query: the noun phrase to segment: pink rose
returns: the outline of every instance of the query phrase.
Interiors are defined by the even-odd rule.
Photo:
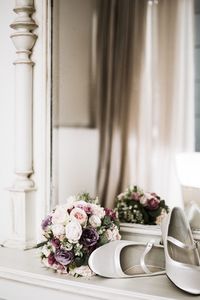
[[[75,207],[75,208],[71,210],[70,215],[71,219],[75,218],[80,224],[83,224],[87,222],[87,217],[88,219],[87,215],[84,210],[78,207]]]
[[[148,199],[147,204],[147,208],[150,210],[156,210],[159,206],[160,200],[157,198],[151,197],[153,198]]]
[[[133,192],[132,195],[132,199],[136,201],[139,201],[140,199],[140,194],[136,192]]]

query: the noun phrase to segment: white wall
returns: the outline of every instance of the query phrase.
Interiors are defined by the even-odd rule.
[[[56,142],[56,147],[57,151],[55,159],[54,172],[54,200],[53,207],[57,203],[64,203],[67,197],[71,195],[75,195],[82,192],[89,192],[92,196],[96,196],[96,179],[98,160],[98,149],[99,143],[98,131],[97,129],[77,128],[71,128],[63,127],[58,129],[54,129],[54,136],[57,137]]]
[[[9,233],[10,223],[9,194],[6,188],[10,187],[13,181],[14,159],[14,90],[14,68],[13,63],[15,56],[15,50],[11,40],[9,37],[12,31],[9,26],[15,18],[14,14],[12,11],[14,7],[14,0],[0,0],[0,56],[1,60],[0,75],[0,146],[0,241],[2,243]]]

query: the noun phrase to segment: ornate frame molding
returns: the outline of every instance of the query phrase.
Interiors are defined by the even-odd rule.
[[[34,187],[34,182],[29,178],[33,172],[33,156],[32,152],[33,136],[33,113],[32,109],[33,105],[32,103],[33,93],[33,66],[34,64],[30,57],[32,53],[32,49],[37,38],[36,34],[32,32],[37,26],[35,22],[32,18],[32,15],[35,10],[33,0],[31,1],[17,0],[14,11],[18,16],[10,26],[11,28],[15,30],[11,37],[12,40],[16,49],[16,60],[14,61],[15,69],[15,107],[16,105],[15,114],[15,167],[15,172],[17,176],[13,186],[14,189],[19,190],[19,189],[26,190]]]
[[[3,244],[7,247],[11,247],[23,249],[28,249],[34,247],[40,239],[39,228],[39,224],[49,207],[50,183],[50,142],[51,130],[50,107],[50,96],[51,83],[50,76],[51,60],[50,45],[51,41],[49,32],[51,28],[50,19],[51,0],[15,0],[15,6],[14,11],[17,15],[15,19],[10,26],[14,30],[11,37],[16,50],[16,58],[14,62],[15,70],[15,171],[14,169],[15,177],[13,184],[9,189],[10,195],[11,225],[11,233],[9,239]],[[34,22],[36,17],[38,25]],[[35,43],[38,37],[39,37],[35,47]],[[31,17],[34,13],[34,19]],[[38,114],[41,114],[39,119]],[[33,31],[36,30],[37,34]]]

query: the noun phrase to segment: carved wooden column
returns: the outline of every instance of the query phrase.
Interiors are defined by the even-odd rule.
[[[35,205],[34,201],[35,185],[31,177],[33,173],[33,113],[32,109],[33,105],[32,101],[33,97],[33,78],[32,73],[34,64],[30,57],[37,37],[32,31],[37,27],[36,23],[31,17],[34,11],[34,4],[33,0],[16,0],[16,5],[13,11],[18,15],[14,21],[10,26],[15,31],[10,35],[16,49],[16,58],[14,62],[15,68],[15,173],[16,177],[14,181],[13,186],[9,189],[11,194],[12,226],[12,231],[11,238],[4,244],[7,246],[25,249],[30,248],[35,244],[35,230],[34,225],[35,215]]]

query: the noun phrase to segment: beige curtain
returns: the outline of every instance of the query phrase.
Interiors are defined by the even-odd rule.
[[[97,41],[100,46],[98,55],[101,59],[98,63],[98,79],[97,83],[100,107],[99,111],[100,145],[100,152],[98,182],[98,191],[106,206],[113,206],[115,196],[130,184],[137,184],[148,191],[155,191],[163,197],[170,206],[182,204],[181,199],[180,187],[176,173],[175,164],[175,157],[178,152],[189,151],[193,150],[194,144],[194,86],[193,37],[193,0],[160,0],[158,5],[149,5],[147,1],[122,1],[102,1],[102,5],[109,2],[110,6],[108,10],[112,16],[108,27],[99,29],[105,36]],[[125,4],[127,16],[121,17]],[[126,26],[121,29],[121,22],[127,19]],[[102,25],[108,21],[101,18]],[[115,6],[115,11],[111,6],[111,2]],[[126,40],[126,47],[123,46]]]
[[[177,153],[185,151],[192,151],[194,148],[194,58],[193,27],[193,0],[160,0],[158,5],[152,5],[148,7],[147,14],[147,23],[145,52],[143,64],[141,72],[139,93],[134,90],[138,90],[138,86],[134,84],[137,74],[133,74],[133,79],[131,101],[131,114],[137,116],[135,120],[129,124],[129,153],[127,159],[127,183],[130,182],[136,183],[150,191],[155,191],[165,198],[169,206],[182,205],[182,200],[180,186],[177,176],[175,159]]]
[[[136,49],[132,47],[137,39],[138,49],[143,48],[139,45],[143,43],[143,33],[145,26],[146,4],[146,0],[101,0],[98,13],[97,68],[97,94],[99,106],[97,118],[100,135],[99,163],[97,183],[97,191],[103,204],[109,207],[113,207],[115,196],[120,192],[123,187],[123,179],[125,176],[125,164],[128,142],[128,124],[130,105],[130,85],[132,73],[135,69],[133,59],[133,54]]]

